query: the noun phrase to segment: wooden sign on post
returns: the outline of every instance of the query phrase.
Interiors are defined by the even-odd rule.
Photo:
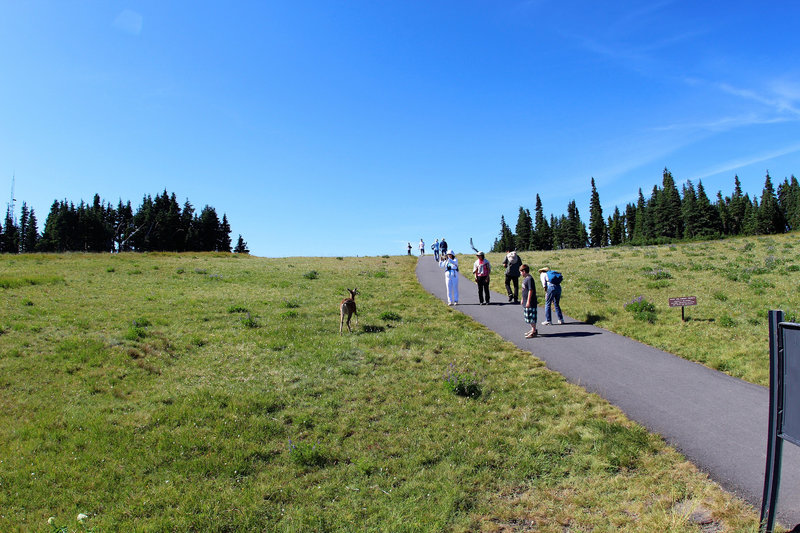
[[[669,298],[669,307],[681,307],[681,311],[682,321],[685,321],[685,316],[684,312],[685,306],[692,306],[697,305],[697,298],[694,296],[690,296],[686,297],[681,297]]]

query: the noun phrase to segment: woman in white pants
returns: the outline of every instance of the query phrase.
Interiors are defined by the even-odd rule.
[[[446,256],[439,264],[440,267],[445,269],[445,278],[447,290],[448,305],[457,305],[458,301],[458,262],[453,251],[448,249]]]

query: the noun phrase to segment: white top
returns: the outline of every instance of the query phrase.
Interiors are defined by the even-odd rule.
[[[547,288],[548,280],[547,271],[540,273],[540,278],[542,285],[542,286],[545,290]]]

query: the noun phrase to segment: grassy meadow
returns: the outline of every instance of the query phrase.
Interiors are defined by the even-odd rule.
[[[519,253],[534,271],[545,265],[561,272],[565,276],[561,305],[563,311],[572,317],[621,334],[753,383],[768,386],[769,379],[768,328],[767,312],[771,309],[784,310],[788,320],[800,320],[800,235],[793,233],[783,235],[737,238],[725,240],[671,245]],[[682,296],[697,296],[697,306],[685,307],[686,322],[681,321],[681,308],[669,308],[668,298]],[[635,314],[625,305],[641,296],[653,306],[655,312]],[[505,294],[504,276],[496,274],[491,281],[492,290]],[[489,254],[488,258],[501,275],[504,254]],[[541,304],[545,299],[539,285],[538,295]]]
[[[641,531],[698,532],[711,525],[718,531],[756,531],[757,513],[716,486],[669,447],[596,396],[569,384],[532,357],[423,291],[414,277],[414,257],[268,259],[226,254],[0,255],[0,531],[544,531]],[[728,360],[727,371],[750,368],[735,362],[739,356],[763,365],[765,308],[798,301],[793,236],[683,246],[538,254],[522,254],[533,264],[549,264],[565,272],[564,311],[691,357],[707,352],[707,363]],[[356,285],[361,319],[352,334],[339,335],[338,302]],[[641,293],[658,306],[655,325],[630,321],[621,305]],[[692,321],[680,325],[679,311],[662,309],[671,294],[695,293],[701,305],[689,311]],[[765,268],[765,257],[772,257],[769,272],[734,281],[724,278],[723,269]],[[649,288],[644,268],[670,270],[669,286]],[[735,340],[729,351],[715,352],[718,337]],[[748,379],[761,383],[762,373],[747,370]],[[706,347],[693,352],[692,339],[700,339]],[[782,301],[770,302],[766,295],[780,291]],[[721,324],[724,312],[736,327]]]

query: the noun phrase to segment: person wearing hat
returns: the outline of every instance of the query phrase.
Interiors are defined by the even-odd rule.
[[[542,325],[551,325],[551,305],[555,308],[558,319],[558,324],[563,324],[563,314],[560,307],[561,287],[560,285],[554,283],[550,283],[548,273],[550,269],[546,267],[539,269],[541,283],[545,291],[545,321],[542,322]]]
[[[489,261],[485,259],[484,252],[480,251],[476,253],[477,259],[473,266],[473,274],[474,274],[478,289],[478,294],[480,305],[489,305],[490,301],[489,281],[490,279],[491,266]]]
[[[511,250],[507,254],[503,262],[503,266],[505,267],[505,286],[507,293],[509,302],[519,303],[519,289],[520,267],[522,263],[521,257],[518,256],[515,251]],[[514,287],[513,292],[511,286],[512,282]]]
[[[458,261],[455,257],[455,253],[451,250],[447,250],[445,258],[439,263],[440,267],[445,269],[445,278],[447,293],[448,305],[458,305]]]

